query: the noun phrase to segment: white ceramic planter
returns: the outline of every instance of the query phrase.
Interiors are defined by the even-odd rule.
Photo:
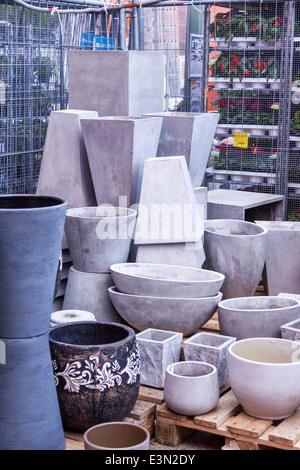
[[[268,248],[266,260],[266,267],[265,272],[266,276],[266,287],[269,295],[277,295],[281,292],[286,292],[296,294],[300,294],[300,265],[299,261],[300,255],[300,222],[276,221],[256,221],[257,224],[268,231]]]
[[[110,266],[115,263],[128,261],[132,238],[134,233],[136,223],[137,213],[135,210],[131,209],[103,205],[98,207],[88,207],[72,209],[68,210],[65,225],[65,231],[74,268],[79,271],[91,273],[106,273],[110,272]]]
[[[128,294],[161,297],[186,298],[195,298],[208,297],[217,295],[224,281],[224,275],[212,271],[181,266],[175,266],[159,264],[141,263],[125,263],[112,265],[110,269],[115,285],[120,292]]]
[[[252,338],[236,342],[229,347],[228,355],[229,365],[229,379],[232,390],[245,412],[251,416],[262,419],[277,420],[283,419],[291,415],[300,404],[299,384],[300,380],[299,343],[279,338]]]
[[[214,366],[209,364],[195,361],[188,361],[184,362],[179,362],[168,366],[166,373],[164,392],[164,400],[169,409],[179,414],[193,416],[203,414],[212,410],[217,406],[219,398],[219,386],[217,370]]]
[[[138,331],[142,331],[146,329],[151,328],[180,332],[186,335],[192,334],[199,329],[212,317],[216,310],[218,304],[222,297],[220,292],[216,296],[203,298],[172,298],[135,295],[120,293],[115,286],[108,289],[111,300],[116,309],[122,318]]]
[[[179,361],[183,336],[183,334],[174,332],[155,329],[149,329],[137,334],[136,337],[140,355],[141,369],[141,374],[140,383],[143,385],[149,386],[161,389],[164,387],[165,376],[167,367],[172,364]]]
[[[196,361],[208,363],[214,365],[217,369],[218,372],[219,388],[222,388],[226,383],[228,375],[228,349],[231,344],[236,341],[236,338],[231,337],[218,334],[201,332],[194,335],[190,338],[184,341],[183,344],[184,357],[186,361]]]
[[[248,338],[261,337],[281,337],[280,327],[285,323],[300,318],[300,301],[290,298],[282,298],[275,296],[253,296],[251,297],[246,297],[223,300],[218,304],[218,315],[220,330],[221,334],[233,336],[239,340]]]
[[[253,295],[258,285],[261,278],[267,253],[267,231],[261,226],[259,231],[256,224],[249,222],[227,219],[213,219],[204,222],[204,249],[206,256],[206,261],[203,267],[224,274],[225,279],[221,289],[224,298],[240,297]]]
[[[58,325],[69,323],[86,321],[96,321],[96,319],[93,313],[87,311],[79,310],[62,310],[54,312],[53,312],[51,316],[51,327]]]

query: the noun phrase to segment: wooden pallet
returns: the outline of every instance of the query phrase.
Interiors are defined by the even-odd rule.
[[[156,412],[156,441],[161,444],[175,447],[185,440],[193,431],[203,431],[225,437],[225,444],[235,444],[235,448],[242,450],[270,450],[274,449],[289,450],[300,450],[300,406],[292,416],[279,422],[274,422],[270,420],[257,419],[250,416],[243,412],[230,387],[221,394],[220,399],[216,409],[202,416],[189,417],[176,414],[169,410],[165,403],[158,406]]]
[[[128,422],[132,422],[140,425],[146,428],[149,432],[151,437],[155,437],[155,428],[156,406],[163,404],[163,391],[155,389],[149,387],[141,386],[138,399],[133,409],[125,420]],[[84,450],[83,434],[77,432],[65,431],[66,450]]]

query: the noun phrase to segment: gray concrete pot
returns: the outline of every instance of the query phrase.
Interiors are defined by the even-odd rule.
[[[16,339],[36,336],[48,332],[50,325],[50,320],[62,239],[67,208],[67,203],[61,199],[56,197],[29,195],[16,195],[14,196],[0,196],[0,270],[1,274],[0,291],[0,337]]]
[[[300,404],[299,384],[300,380],[299,343],[279,338],[252,338],[239,341],[231,345],[228,352],[229,366],[229,380],[233,392],[247,414],[260,419],[281,420],[293,414]]]
[[[194,361],[205,362],[214,365],[217,369],[218,373],[219,387],[222,388],[226,383],[228,376],[228,349],[231,344],[236,341],[236,338],[218,334],[201,332],[194,335],[190,338],[184,341],[183,344],[184,357],[186,361]]]
[[[300,294],[300,265],[299,261],[300,255],[300,222],[274,221],[256,221],[257,224],[268,231],[268,250],[266,259],[265,272],[266,288],[269,295],[277,295],[281,292],[287,292],[296,294]],[[280,271],[280,277],[278,274]]]
[[[294,341],[300,341],[300,319],[296,319],[281,326],[281,338],[286,339]]]
[[[225,278],[221,291],[223,292],[223,299],[238,297],[251,296],[254,294],[261,279],[265,261],[267,254],[267,247],[268,239],[266,230],[253,223],[249,222],[227,219],[216,219],[204,221],[204,249],[206,256],[206,260],[203,267],[224,274]]]
[[[179,362],[168,366],[166,373],[164,392],[164,400],[169,409],[176,413],[189,416],[202,415],[212,410],[217,406],[219,398],[219,386],[217,370],[214,366],[206,363],[195,361],[188,361],[184,362]]]
[[[90,312],[95,316],[96,320],[101,322],[106,321],[110,321],[120,323],[125,323],[114,307],[108,294],[108,288],[114,285],[111,275],[108,273],[87,273],[75,270],[72,266],[70,270],[65,294],[63,302],[63,310],[82,310]]]
[[[219,119],[219,114],[215,113],[168,112],[162,113],[152,113],[151,116],[163,116],[163,122],[157,156],[160,157],[179,156],[183,155],[186,159],[192,183],[194,187],[202,184],[216,129]]]
[[[193,297],[197,298],[214,296],[218,294],[224,280],[224,275],[212,271],[199,269],[190,268],[182,266],[175,266],[159,264],[145,263],[125,263],[121,264],[116,264],[111,266],[111,273],[115,285],[120,292],[129,294],[162,297],[186,298]]]
[[[111,300],[121,317],[133,327],[139,331],[151,328],[180,332],[184,335],[188,335],[194,333],[200,328],[212,317],[216,310],[218,304],[222,297],[220,292],[216,296],[203,298],[187,298],[157,297],[134,295],[120,293],[115,286],[108,289]]]
[[[51,315],[51,327],[53,327],[59,325],[68,323],[72,323],[82,321],[96,321],[95,315],[90,312],[81,310],[72,309],[70,310],[62,310],[54,312]]]
[[[134,233],[137,215],[136,211],[132,209],[114,207],[110,206],[100,206],[98,207],[87,207],[68,210],[66,218],[65,231],[73,264],[75,269],[83,272],[96,273],[110,272],[110,266],[115,263],[127,261],[129,256],[131,241]]]
[[[83,440],[84,440],[85,450],[96,450],[113,451],[117,450],[126,451],[130,451],[149,450],[150,439],[150,435],[147,429],[135,423],[123,422],[114,422],[110,423],[104,423],[91,428],[84,433]]]
[[[162,389],[164,385],[166,370],[169,365],[179,361],[183,336],[183,334],[174,332],[155,329],[151,329],[151,328],[137,334],[136,336],[140,354],[141,364],[141,384],[148,386]]]
[[[235,337],[239,340],[247,338],[258,337],[281,337],[280,327],[285,323],[300,318],[300,301],[290,298],[282,298],[275,296],[254,296],[248,297],[222,300],[218,306],[218,317],[221,334]]]
[[[120,205],[128,207],[139,203],[142,177],[145,160],[156,155],[158,146],[162,122],[162,118],[150,117],[107,116],[102,118],[81,120],[81,124],[98,205],[103,204]]]

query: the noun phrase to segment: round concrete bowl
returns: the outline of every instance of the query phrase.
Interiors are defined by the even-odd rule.
[[[291,415],[300,404],[299,384],[300,380],[300,357],[299,353],[300,343],[279,338],[249,338],[232,344],[228,349],[229,380],[233,392],[246,413],[257,418],[275,420],[283,419]]]
[[[166,370],[166,374],[164,388],[164,399],[167,406],[176,413],[184,415],[193,416],[207,413],[216,407],[219,399],[219,386],[217,370],[215,366],[207,363],[195,361],[184,361],[169,365]]]
[[[131,243],[135,228],[137,215],[136,210],[103,205],[98,207],[88,207],[69,209],[67,212],[65,226],[65,232],[74,268],[80,272],[99,273],[110,272],[110,266],[115,263],[128,261]]]
[[[112,302],[121,317],[130,325],[138,331],[142,331],[149,328],[159,329],[180,332],[184,335],[192,334],[200,328],[213,316],[222,297],[220,291],[216,296],[201,298],[178,298],[145,296],[120,293],[114,285],[108,291]]]
[[[263,228],[253,223],[238,220],[224,219],[216,219],[204,221],[204,249],[206,256],[206,261],[202,267],[224,274],[225,279],[221,289],[224,299],[238,297],[254,295],[261,278],[267,254],[268,231]]]
[[[94,426],[86,431],[83,436],[85,448],[85,450],[120,450],[124,451],[129,450],[149,450],[150,434],[144,427],[133,423],[119,422],[111,422]]]
[[[290,321],[300,318],[300,301],[290,298],[283,298],[275,296],[254,296],[250,297],[245,297],[222,300],[218,306],[218,317],[221,335],[234,336],[239,340],[248,338],[259,337],[281,337],[281,326]]]
[[[111,274],[115,285],[120,292],[136,295],[143,295],[159,297],[194,298],[209,297],[217,295],[224,281],[224,275],[213,271],[188,267],[146,263],[120,263],[111,266]]]

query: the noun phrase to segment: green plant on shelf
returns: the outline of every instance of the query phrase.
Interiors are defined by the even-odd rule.
[[[295,112],[294,117],[291,119],[290,124],[290,132],[291,134],[296,136],[300,135],[300,111],[296,111],[298,112]]]
[[[296,209],[292,211],[288,217],[288,221],[295,222],[300,222],[300,209]]]
[[[220,145],[214,149],[213,152],[212,165],[215,170],[238,171],[268,173],[276,173],[276,168],[277,154],[275,149],[262,148],[254,145],[246,149],[232,146]]]
[[[232,53],[227,51],[221,53],[216,60],[211,63],[211,71],[213,76],[217,78],[221,77],[226,78],[230,78],[230,81],[237,77],[241,81],[246,78],[260,78],[275,79],[279,78],[279,61],[273,56],[269,56],[263,53],[252,55],[254,56],[244,53]]]
[[[290,168],[288,172],[288,178],[290,182],[299,183],[300,183],[300,167],[296,167],[294,168]]]
[[[214,21],[209,25],[209,30],[211,37],[216,38],[225,39],[230,46],[234,37],[255,37],[268,21],[263,16],[244,11],[241,11],[234,9],[227,12],[223,12],[216,14]]]

